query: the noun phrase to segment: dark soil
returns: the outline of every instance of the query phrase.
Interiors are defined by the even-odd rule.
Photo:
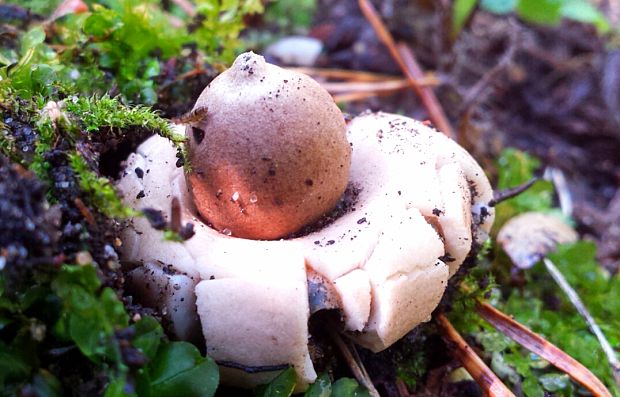
[[[60,228],[60,212],[57,207],[48,210],[45,198],[47,187],[39,181],[29,172],[19,165],[10,163],[6,157],[0,155],[0,217],[2,224],[0,231],[0,246],[4,252],[0,258],[3,262],[2,267],[7,269],[8,286],[12,288],[18,288],[31,279],[35,271],[44,271],[48,265],[59,261],[55,257],[59,252]]]

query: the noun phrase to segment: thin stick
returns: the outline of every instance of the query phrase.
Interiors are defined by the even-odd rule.
[[[324,82],[320,84],[332,94],[356,92],[362,92],[395,91],[405,89],[409,87],[409,82],[405,79],[400,80],[391,80],[371,82]]]
[[[372,397],[381,397],[377,391],[357,354],[357,351],[354,352],[357,357],[357,361],[352,352],[352,348],[346,344],[334,327],[332,323],[328,326],[330,335],[332,339],[348,364],[354,376],[361,385],[367,388]]]
[[[416,81],[421,79],[424,75],[421,69],[416,62],[412,52],[403,44],[397,45],[392,36],[381,20],[376,10],[369,0],[358,0],[359,7],[368,21],[372,26],[380,40],[386,45],[392,57],[397,63],[409,81],[411,86],[421,99],[429,114],[430,119],[437,128],[449,137],[454,138],[455,134],[441,106],[432,92],[428,88],[419,86]]]
[[[333,95],[334,102],[338,103],[342,103],[358,101],[363,100],[374,97],[381,96],[387,96],[392,95],[396,92],[384,91],[378,92],[355,92],[340,94]]]
[[[463,365],[469,373],[475,380],[485,393],[492,397],[516,397],[488,367],[484,362],[473,350],[462,337],[446,317],[440,313],[435,318],[442,334],[449,344],[454,346],[449,350]]]
[[[396,76],[360,71],[356,71],[343,69],[323,68],[297,67],[291,67],[287,70],[295,71],[313,76],[317,76],[334,79],[361,81],[365,81],[369,82],[374,81],[399,80],[400,76]]]
[[[171,214],[170,229],[177,233],[181,230],[181,207],[179,199],[175,196],[172,200],[171,205]]]
[[[513,61],[517,47],[520,42],[520,36],[517,29],[516,24],[511,21],[510,25],[511,27],[509,36],[510,40],[508,47],[500,59],[498,63],[482,76],[468,91],[462,100],[459,113],[464,114],[473,108],[478,103],[484,99],[483,93],[489,86],[502,72],[508,68]]]
[[[74,199],[74,203],[83,217],[84,217],[88,224],[92,226],[96,223],[95,219],[92,213],[80,198],[79,197]]]
[[[589,312],[576,291],[572,288],[563,275],[551,260],[547,258],[543,258],[543,262],[552,277],[563,291],[571,303],[577,310],[581,316],[585,319],[591,331],[597,338],[606,356],[613,373],[616,384],[620,385],[620,364],[614,350],[596,322]]]
[[[525,183],[521,185],[498,191],[493,191],[493,197],[488,204],[491,208],[495,206],[503,201],[510,199],[522,193],[530,188],[533,184],[539,180],[539,178],[535,177]]]
[[[584,366],[566,353],[540,336],[487,303],[479,302],[477,306],[477,310],[480,315],[495,328],[527,349],[543,358],[564,372],[591,392],[596,397],[612,397],[610,393],[601,381]]]
[[[209,70],[200,68],[195,68],[197,69],[194,69],[177,76],[174,80],[164,83],[159,87],[159,91],[163,91],[167,89],[174,84],[178,83],[178,82],[198,76],[202,74],[207,74]]]

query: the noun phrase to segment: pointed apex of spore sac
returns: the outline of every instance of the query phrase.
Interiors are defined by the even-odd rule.
[[[267,64],[263,56],[253,53],[255,52],[250,51],[242,54],[237,57],[230,69],[230,71],[234,72],[238,77],[242,77],[246,78],[251,77],[256,77],[264,75]]]

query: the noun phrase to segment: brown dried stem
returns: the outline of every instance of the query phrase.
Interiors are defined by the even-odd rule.
[[[444,338],[448,344],[451,352],[461,363],[482,389],[486,393],[491,397],[515,397],[513,393],[503,383],[488,367],[484,362],[473,350],[462,337],[450,322],[445,315],[440,313],[435,318],[437,324]]]

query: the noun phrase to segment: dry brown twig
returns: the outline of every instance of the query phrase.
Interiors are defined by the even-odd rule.
[[[449,351],[457,358],[486,394],[491,397],[516,397],[488,367],[484,362],[473,350],[462,337],[450,322],[445,315],[440,313],[435,318],[437,324],[444,338],[450,347],[454,347]]]
[[[392,57],[397,63],[409,81],[411,86],[421,99],[429,114],[429,118],[437,128],[449,137],[454,139],[456,136],[454,130],[449,122],[441,105],[432,91],[427,87],[422,87],[416,82],[424,75],[416,60],[412,51],[404,44],[397,44],[391,34],[385,26],[373,5],[367,0],[358,0],[359,6],[366,18],[372,26],[380,40],[386,45]]]
[[[336,325],[332,323],[328,327],[330,336],[342,355],[345,361],[351,370],[354,376],[361,385],[368,389],[369,393],[372,397],[380,397],[380,395],[376,389],[360,358],[353,344],[345,342],[336,329]]]
[[[196,68],[177,76],[174,80],[166,82],[160,85],[159,89],[160,93],[166,90],[173,85],[182,81],[193,78],[200,75],[209,73],[210,72],[206,69],[198,67]]]
[[[513,21],[511,24],[511,31],[509,34],[510,39],[507,48],[497,64],[483,74],[480,78],[467,92],[464,96],[460,107],[459,114],[463,115],[467,113],[479,103],[486,98],[482,95],[488,88],[512,63],[521,39],[518,33],[518,28]]]

